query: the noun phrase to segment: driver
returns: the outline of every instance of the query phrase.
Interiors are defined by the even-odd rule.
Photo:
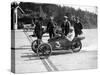
[[[70,41],[72,41],[74,39],[75,35],[75,31],[74,27],[75,21],[75,16],[72,16],[70,22],[71,23],[69,27],[69,32],[67,36],[65,37]]]
[[[72,41],[73,40],[75,36],[74,27],[72,26],[70,26],[68,35],[64,37],[66,37],[66,39],[69,39],[67,40]]]

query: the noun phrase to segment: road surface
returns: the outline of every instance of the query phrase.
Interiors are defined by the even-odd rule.
[[[28,32],[26,33],[22,31],[18,30],[19,31],[15,31],[15,47],[13,43],[12,44],[12,54],[13,56],[15,51],[15,72],[18,73],[24,73],[41,72],[45,72],[58,71],[73,70],[92,69],[96,69],[97,67],[97,44],[98,40],[97,35],[97,29],[87,29],[83,32],[84,33],[83,35],[85,36],[85,40],[82,41],[82,44],[83,46],[81,51],[77,53],[72,53],[69,51],[53,52],[51,56],[47,59],[39,59],[36,54],[32,51],[31,46],[31,42],[36,39],[36,37],[29,39],[30,38],[29,35],[32,35],[32,32]],[[48,37],[49,38],[47,34],[44,34],[43,41],[46,42],[47,42]]]

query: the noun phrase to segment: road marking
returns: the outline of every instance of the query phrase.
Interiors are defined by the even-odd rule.
[[[53,71],[53,70],[45,59],[41,59],[41,60],[45,67],[49,72]]]
[[[53,64],[49,58],[47,59],[48,63],[52,66],[50,67],[53,67],[54,71],[58,71],[58,70],[54,64]]]
[[[26,36],[30,43],[34,42],[33,41],[30,37],[29,39],[29,36],[27,32],[24,32]]]
[[[45,67],[49,72],[52,71],[58,71],[58,70],[54,64],[53,64],[49,58],[47,59],[41,59],[41,60]],[[27,32],[24,32],[26,36],[30,43],[34,42],[33,41],[31,37],[30,38]]]

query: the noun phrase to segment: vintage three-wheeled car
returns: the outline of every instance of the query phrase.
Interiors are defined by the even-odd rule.
[[[64,37],[58,37],[50,39],[49,39],[47,43],[42,42],[44,41],[38,40],[33,41],[31,47],[34,52],[38,54],[37,55],[41,58],[49,57],[52,53],[53,51],[58,50],[72,50],[72,52],[79,52],[81,50],[82,46],[81,40],[82,40],[86,37],[76,37],[71,41],[69,41],[66,37],[62,36]]]

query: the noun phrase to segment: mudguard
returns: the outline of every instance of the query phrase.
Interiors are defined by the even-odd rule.
[[[84,37],[76,37],[72,40],[74,41],[78,40],[82,40],[86,38]]]

